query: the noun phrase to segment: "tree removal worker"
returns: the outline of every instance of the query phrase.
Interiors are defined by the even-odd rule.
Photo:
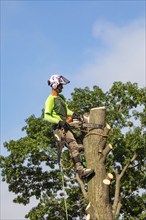
[[[48,81],[48,85],[52,88],[51,94],[48,97],[45,103],[45,106],[44,119],[49,122],[53,124],[53,130],[54,136],[59,146],[62,142],[68,148],[74,163],[77,171],[80,178],[85,178],[92,174],[94,171],[91,169],[84,168],[81,161],[79,152],[79,148],[80,148],[75,138],[73,133],[70,128],[69,123],[68,125],[67,120],[68,116],[72,116],[72,118],[77,118],[78,113],[75,113],[68,109],[68,107],[65,98],[61,93],[63,88],[63,86],[71,82],[65,78],[65,77],[57,75],[52,75]]]

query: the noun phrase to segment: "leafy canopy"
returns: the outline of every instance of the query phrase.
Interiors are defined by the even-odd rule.
[[[145,88],[138,88],[137,84],[128,82],[124,84],[116,81],[108,92],[103,92],[98,86],[94,86],[91,91],[87,86],[83,89],[79,88],[75,88],[70,100],[68,100],[68,104],[71,109],[80,113],[89,112],[92,107],[105,106],[107,110],[107,122],[112,127],[112,131],[109,136],[109,141],[113,146],[113,153],[109,155],[106,162],[107,168],[110,172],[121,172],[126,163],[130,160],[135,152],[137,157],[121,180],[120,195],[123,196],[121,214],[123,215],[123,219],[132,220],[136,217],[141,220],[145,218],[143,212],[146,199],[146,195],[139,189],[145,189],[146,185],[145,166],[144,160],[146,156],[144,128],[146,125],[146,92]],[[26,126],[22,128],[26,136],[16,141],[12,140],[4,143],[4,147],[8,150],[8,156],[0,156],[0,165],[2,169],[2,173],[3,181],[8,182],[9,190],[13,192],[17,195],[13,202],[20,203],[25,205],[29,203],[31,197],[35,197],[38,201],[38,205],[30,210],[26,217],[32,220],[42,219],[65,219],[64,194],[62,191],[62,174],[57,164],[57,150],[54,138],[52,134],[51,125],[43,120],[43,112],[41,117],[37,118],[33,114],[26,120]],[[67,203],[69,219],[75,219],[78,217],[84,220],[86,200],[85,202],[77,183],[71,181],[65,182],[65,187],[67,194]],[[70,154],[65,150],[62,156],[65,167],[70,167],[71,161]],[[73,178],[75,174],[74,168],[69,169],[64,169],[64,173],[67,178]],[[115,181],[113,181],[111,191],[111,200],[113,200]]]

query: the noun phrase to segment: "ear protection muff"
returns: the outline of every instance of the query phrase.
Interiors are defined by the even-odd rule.
[[[57,83],[53,83],[52,86],[53,89],[56,89],[58,85]]]

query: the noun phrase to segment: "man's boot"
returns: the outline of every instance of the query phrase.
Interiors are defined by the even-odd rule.
[[[81,162],[80,155],[78,155],[74,157],[73,156],[73,160],[75,164],[75,166],[77,170],[79,177],[82,178],[82,179],[87,177],[94,173],[94,170],[92,169],[84,168]]]
[[[94,173],[94,170],[92,169],[84,168],[80,170],[78,170],[78,174],[81,179],[87,178],[89,176]]]

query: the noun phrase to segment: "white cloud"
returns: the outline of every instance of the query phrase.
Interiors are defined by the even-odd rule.
[[[84,64],[79,71],[80,73],[80,78],[82,78],[82,82],[84,86],[98,85],[104,89],[109,89],[112,85],[114,81],[121,81],[125,83],[126,81],[137,82],[141,86],[145,86],[145,29],[144,20],[140,19],[142,20],[137,20],[130,23],[124,26],[117,26],[111,23],[103,21],[98,21],[94,24],[93,29],[93,36],[99,44],[99,40],[102,45],[103,45],[103,49],[98,51],[98,47],[92,49],[92,54],[89,54],[93,57],[91,62],[91,57],[89,62]]]

